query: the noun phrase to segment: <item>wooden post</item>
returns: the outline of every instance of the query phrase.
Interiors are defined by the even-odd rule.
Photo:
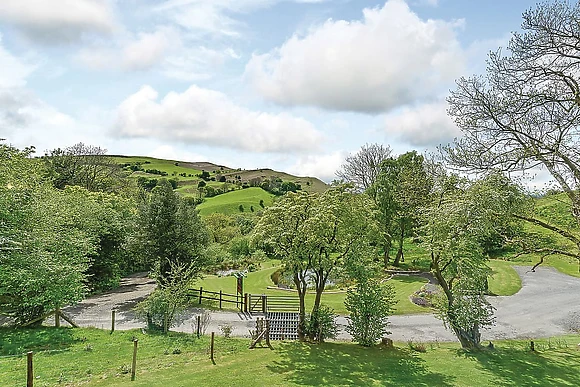
[[[266,306],[267,299],[266,295],[262,295],[262,311],[265,315],[267,309]]]
[[[57,307],[55,311],[55,327],[59,328],[60,326],[60,308]]]
[[[201,333],[201,317],[199,314],[197,317],[197,338],[199,338]]]
[[[222,309],[222,291],[220,288],[219,299],[219,308]]]
[[[199,302],[200,306],[202,303],[202,299],[203,289],[201,286],[199,289]]]
[[[131,373],[131,381],[133,381],[135,380],[136,370],[136,361],[137,355],[138,339],[134,339],[134,344],[133,355]]]
[[[274,349],[273,348],[270,343],[270,322],[267,318],[265,321],[266,328],[266,343],[267,345],[270,349]]]
[[[244,312],[247,313],[248,311],[248,293],[245,293],[244,298]]]
[[[115,329],[115,323],[116,311],[113,309],[111,312],[111,333],[113,333]]]
[[[530,349],[533,353],[535,350],[535,345],[534,341],[530,341]]]
[[[214,338],[215,332],[212,332],[211,335],[210,356],[211,360],[214,365],[217,363],[215,363],[214,354]]]
[[[27,387],[33,387],[34,378],[33,375],[33,353],[34,352],[31,351],[27,352]]]

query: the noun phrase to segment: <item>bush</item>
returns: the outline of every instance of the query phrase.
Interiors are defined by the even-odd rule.
[[[384,335],[389,333],[386,329],[388,323],[387,318],[392,312],[395,302],[395,292],[393,287],[388,284],[382,284],[375,280],[366,280],[357,284],[356,288],[348,290],[345,301],[345,305],[350,314],[347,318],[349,322],[346,330],[352,335],[353,340],[364,346],[370,346],[374,345],[376,341]]]
[[[332,308],[325,305],[321,305],[318,309],[313,310],[312,314],[305,317],[304,330],[305,335],[315,342],[322,343],[325,339],[337,337],[338,327],[335,320],[337,316]]]

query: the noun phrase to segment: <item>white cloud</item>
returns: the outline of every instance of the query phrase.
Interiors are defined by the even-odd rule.
[[[0,2],[0,19],[4,22],[15,26],[30,38],[36,41],[47,43],[54,43],[64,41],[74,41],[80,39],[84,33],[111,33],[116,27],[112,6],[110,0],[4,0]]]
[[[388,137],[392,136],[416,147],[430,147],[449,142],[455,138],[460,136],[461,132],[450,117],[446,114],[447,106],[446,101],[442,100],[436,102],[423,104],[412,107],[405,107],[396,113],[392,113],[386,116],[384,130]]]
[[[289,168],[288,172],[295,175],[302,176],[314,176],[328,183],[332,182],[332,180],[336,179],[336,172],[340,167],[343,162],[348,155],[348,152],[340,151],[339,151],[328,154],[316,155],[312,155],[301,157]]]
[[[36,68],[36,66],[28,63],[24,60],[13,55],[2,46],[2,36],[0,33],[0,91],[2,88],[23,87],[26,83],[26,79]]]
[[[316,149],[323,137],[310,122],[286,113],[272,114],[250,110],[236,105],[225,95],[216,91],[201,88],[194,85],[182,93],[171,92],[158,102],[158,93],[151,86],[143,86],[140,90],[123,101],[118,108],[115,129],[118,135],[126,137],[153,137],[166,140],[180,141],[193,144],[201,144],[259,152],[296,152]]]
[[[363,11],[363,19],[359,21],[329,20],[322,25],[312,28],[306,36],[295,35],[278,48],[266,54],[253,56],[246,67],[246,77],[265,98],[283,105],[305,105],[316,106],[332,110],[354,111],[372,113],[384,112],[423,99],[428,100],[446,90],[454,79],[464,71],[465,55],[457,39],[457,29],[462,26],[462,21],[423,20],[410,10],[404,0],[388,0],[382,8],[367,9]]]

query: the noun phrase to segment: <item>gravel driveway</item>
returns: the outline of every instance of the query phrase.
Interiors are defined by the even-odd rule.
[[[580,279],[562,274],[550,267],[541,267],[532,272],[530,267],[516,266],[515,269],[522,279],[522,288],[516,295],[503,297],[490,297],[490,301],[496,309],[497,324],[489,330],[483,331],[483,339],[533,338],[554,336],[567,333],[574,329],[580,328]],[[144,327],[143,323],[135,320],[131,308],[155,288],[155,282],[142,274],[123,279],[120,288],[109,293],[89,298],[73,307],[66,308],[65,312],[74,318],[75,322],[82,326],[92,326],[108,329],[110,325],[111,309],[117,309],[116,328],[120,330]],[[442,322],[430,314],[390,316],[390,337],[397,341],[455,341],[455,336],[443,326]],[[211,311],[211,321],[207,331],[214,331],[220,334],[219,325],[226,324],[232,325],[234,336],[249,336],[248,330],[255,328],[255,318],[262,316],[239,313]],[[192,332],[195,315],[200,313],[201,309],[192,309],[190,318],[174,329],[178,331]],[[347,321],[345,317],[339,317],[338,321],[340,329],[339,339],[350,339],[349,335],[344,331]]]

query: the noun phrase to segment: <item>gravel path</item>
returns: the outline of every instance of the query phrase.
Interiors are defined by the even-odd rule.
[[[532,272],[529,267],[516,266],[515,269],[522,279],[522,288],[516,295],[504,297],[490,297],[490,301],[496,309],[497,324],[482,334],[484,340],[515,338],[547,337],[567,333],[580,327],[580,279],[562,274],[550,267],[541,267]],[[142,274],[123,279],[120,288],[106,294],[92,297],[73,307],[66,308],[65,312],[74,318],[75,322],[82,326],[91,326],[108,329],[110,325],[110,315],[113,308],[118,310],[116,329],[122,330],[143,327],[143,323],[135,320],[135,316],[131,310],[135,304],[145,298],[155,287],[155,282]],[[391,339],[398,341],[455,341],[455,336],[443,326],[442,322],[430,314],[391,316],[390,323]],[[255,318],[262,316],[239,313],[211,311],[211,321],[207,330],[220,333],[219,326],[225,324],[233,326],[233,336],[249,336],[249,330],[255,328]],[[194,317],[203,310],[194,308],[189,311],[191,317],[173,329],[185,332],[193,332]],[[338,322],[340,329],[339,339],[349,340],[350,336],[344,331],[347,321],[345,317],[339,317]]]

